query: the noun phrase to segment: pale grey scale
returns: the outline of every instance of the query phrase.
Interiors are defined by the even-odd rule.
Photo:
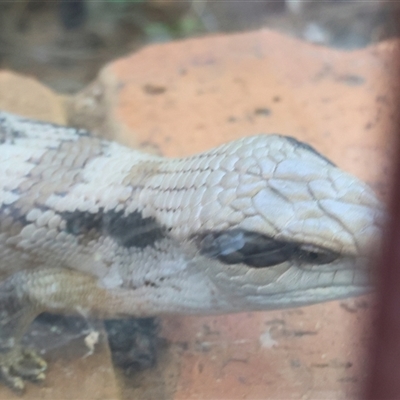
[[[82,148],[79,154],[75,155],[76,159],[75,160],[75,164],[84,166],[90,156],[90,146]]]
[[[300,221],[294,221],[288,226],[277,234],[276,237],[284,238],[287,237],[291,237],[293,241],[308,243],[313,243],[315,246],[326,247],[328,242],[330,247],[339,253],[346,254],[357,254],[357,249],[355,245],[353,236],[346,231],[341,232],[342,230],[341,224],[335,221],[327,219],[323,221],[315,218],[309,218],[311,219]],[[315,236],[315,232],[319,233],[318,237]],[[335,232],[340,232],[342,233],[333,233]]]
[[[303,220],[315,218],[316,219],[324,219],[325,213],[324,213],[322,208],[320,207],[316,207],[315,204],[316,201],[314,199],[310,199],[302,200],[299,199],[298,202],[294,203],[293,205],[296,215],[300,221]]]
[[[363,196],[359,191],[357,198],[358,200],[359,198],[359,204],[361,204],[369,208],[371,204],[376,204],[376,213],[380,215],[377,217],[383,221],[383,210],[376,197],[374,193],[370,188],[366,187],[365,191]]]
[[[241,182],[240,186],[236,189],[236,194],[238,198],[240,198],[247,197],[252,198],[256,195],[262,190],[265,189],[265,184],[259,181],[256,181],[251,179],[245,183]]]
[[[185,199],[189,196],[185,195],[181,204],[182,210],[179,215],[178,226],[179,228],[184,227],[186,226],[188,229],[188,224],[190,223],[193,214],[191,209],[189,206],[189,202]],[[188,205],[185,206],[185,204],[188,204]]]
[[[219,170],[220,168],[221,163],[224,157],[224,155],[225,154],[217,152],[209,161],[209,168],[213,171]]]
[[[207,157],[203,158],[199,166],[200,168],[201,169],[205,171],[212,172],[214,169],[212,165],[211,164],[211,160],[212,160],[216,157],[218,157],[218,153],[214,155],[212,154],[207,153]],[[221,161],[220,162],[221,164]]]
[[[277,179],[270,179],[268,183],[271,188],[272,189],[286,199],[294,203],[306,201],[310,202],[315,201],[318,197],[313,196],[311,192],[308,189],[307,185],[301,182],[288,182],[287,180]]]
[[[240,147],[241,147],[239,143],[235,142],[231,142],[231,143],[224,144],[220,146],[220,150],[226,155],[228,155],[228,157],[236,153]],[[248,141],[247,137],[243,142],[244,146]]]
[[[237,211],[241,210],[245,213],[254,213],[254,210],[251,198],[249,197],[245,197],[243,198],[238,198],[234,200],[234,201],[230,203],[231,207]],[[246,214],[249,215],[251,214]]]
[[[168,211],[169,207],[169,204],[174,197],[170,195],[170,196],[165,195],[163,199],[161,199],[161,203],[159,209],[164,211]]]
[[[198,176],[198,178],[197,183],[198,187],[202,186],[207,188],[208,186],[207,182],[211,173],[211,171],[209,170],[203,170]]]
[[[287,159],[287,157],[285,153],[281,152],[278,152],[271,154],[269,158],[279,166],[279,164],[286,161]]]
[[[372,190],[365,186],[366,187],[361,188],[356,182],[358,181],[353,177],[347,174],[341,177],[340,170],[333,169],[328,172],[329,179],[333,187],[336,192],[336,197],[343,199],[343,201],[354,203],[355,202],[360,202],[366,201],[367,205],[372,199],[378,206],[378,201],[374,195],[368,197],[368,194],[372,194]]]
[[[175,226],[179,226],[181,219],[181,211],[179,207],[175,207],[177,208],[171,209],[169,210],[169,214],[168,219],[170,226],[169,224],[169,228],[171,228]]]
[[[235,153],[239,158],[241,160],[252,160],[254,163],[253,150],[253,145],[252,145],[248,143],[244,143],[241,147],[240,145],[239,147],[235,152]]]
[[[206,182],[207,186],[212,187],[216,187],[221,186],[220,183],[221,181],[225,175],[225,174],[223,171],[219,170],[211,170],[207,178]]]
[[[230,188],[235,188],[239,186],[239,180],[240,182],[239,174],[235,171],[228,171],[221,180],[220,183],[223,187],[227,189]]]
[[[181,206],[183,210],[184,213],[187,209],[189,213],[190,211],[191,201],[193,194],[195,191],[194,187],[189,189],[185,190],[185,191],[183,194],[182,203],[181,201]]]
[[[173,189],[175,180],[176,180],[175,175],[172,171],[171,173],[167,173],[163,175],[163,179],[160,186],[160,190],[163,191],[169,190]]]
[[[193,170],[193,171],[190,170],[188,171],[181,172],[181,182],[179,182],[179,187],[183,187],[184,189],[188,189],[194,187],[198,187],[197,178],[201,175],[201,171],[197,170]],[[173,183],[174,187],[178,187],[177,179],[178,177],[172,172],[170,173],[171,179],[170,183]]]
[[[214,203],[210,202],[202,206],[200,210],[199,217],[203,225],[207,223],[213,222],[214,223],[218,223],[218,219],[214,219],[214,221],[212,221],[212,217],[214,216],[216,209],[218,206]],[[209,226],[208,228],[204,228],[206,229],[210,229]]]
[[[196,156],[193,156],[184,161],[184,166],[183,170],[186,172],[192,173],[198,172],[199,168],[200,160],[200,158]]]
[[[233,227],[238,226],[239,228],[241,223],[244,219],[245,215],[240,209],[240,211],[236,211],[232,210],[233,211],[225,213],[223,220],[221,217],[221,222],[223,221],[227,223],[231,226]],[[209,219],[207,222],[210,221]],[[213,228],[208,228],[211,229]]]
[[[210,186],[208,184],[205,192],[203,196],[203,205],[206,205],[212,203],[216,203],[218,200],[218,196],[220,192],[224,190],[223,187],[214,186]]]
[[[224,188],[218,195],[218,202],[222,205],[224,206],[229,204],[236,199],[237,195],[237,190],[234,188],[230,188],[226,189]]]
[[[178,191],[184,191],[185,187],[186,189],[184,179],[186,175],[186,173],[178,170],[180,172],[175,173],[175,175],[174,188]]]
[[[250,156],[246,156],[242,157],[239,156],[239,157],[234,166],[234,169],[240,173],[245,173],[246,175],[250,169],[257,167],[257,160]],[[259,168],[259,172],[256,173],[256,175],[260,176],[261,171]]]
[[[198,186],[197,178],[200,173],[199,171],[195,170],[194,170],[186,173],[185,177],[183,179],[183,184],[185,188],[197,188]]]
[[[274,177],[281,179],[286,179],[293,182],[293,176],[298,176],[297,180],[305,183],[305,184],[311,180],[323,178],[323,179],[327,179],[327,173],[326,164],[322,166],[325,168],[317,168],[311,160],[305,160],[300,163],[293,158],[286,158],[278,163],[276,168],[274,172]]]
[[[200,187],[198,187],[196,191],[193,193],[191,203],[191,205],[192,203],[194,208],[201,208],[203,201],[204,195],[207,189],[206,187],[202,186]]]
[[[254,136],[246,137],[239,141],[228,143],[223,148],[223,152],[229,154],[233,154],[238,155],[238,151],[239,152],[244,149],[247,148],[251,149],[258,146],[259,145],[265,145],[265,141],[263,140],[262,135],[256,135]]]
[[[257,160],[257,165],[260,169],[261,171],[261,175],[264,179],[268,179],[274,176],[276,170],[277,164],[268,158],[265,158]]]
[[[171,193],[171,195],[166,195],[165,198],[165,205],[166,206],[162,207],[168,211],[173,211],[180,208],[179,202],[178,201],[180,194],[179,192],[173,192],[175,193]]]
[[[224,158],[220,163],[220,168],[228,172],[230,172],[234,170],[236,162],[237,162],[239,158],[238,157],[236,154],[233,154],[229,156]]]
[[[266,158],[274,162],[275,162],[271,156],[272,155],[276,152],[279,152],[282,145],[282,143],[277,143],[272,142],[266,151],[265,144],[259,142],[257,145],[253,150],[253,157],[258,160],[261,160]]]
[[[182,206],[183,200],[186,194],[184,190],[179,190],[179,188],[177,188],[178,190],[173,197],[174,202],[171,202],[169,208],[174,210],[178,210],[182,209]]]
[[[254,155],[254,151],[257,151],[257,149],[263,146],[265,146],[266,142],[265,141],[265,134],[258,134],[260,135],[255,135],[248,138],[249,140],[244,143],[249,146],[252,150]],[[278,142],[274,143],[272,143],[268,146],[272,148],[277,146],[280,147],[282,146],[282,143],[276,143]],[[276,137],[283,137],[275,133],[271,133],[267,136]]]
[[[322,200],[318,202],[327,215],[338,222],[342,227],[344,232],[347,232],[352,239],[354,244],[358,247],[358,252],[362,246],[363,238],[362,234],[364,230],[374,225],[374,215],[368,215],[367,208],[363,206],[348,205],[346,203],[329,200]],[[357,239],[350,233],[355,230],[360,233],[360,243],[358,243]],[[342,218],[344,212],[344,215],[349,215],[350,219]]]
[[[332,184],[329,180],[321,179],[317,179],[310,181],[307,185],[314,198],[318,199],[321,198],[332,198],[336,197],[337,193]]]
[[[253,204],[257,211],[261,215],[272,223],[279,227],[283,227],[287,225],[291,220],[295,218],[295,212],[294,214],[295,207],[293,203],[283,196],[276,192],[269,190],[269,188],[264,188],[266,189],[261,190],[252,198]],[[279,210],[279,213],[273,214],[270,210]]]
[[[186,159],[184,163],[185,165],[184,170],[187,172],[192,172],[190,171],[197,172],[201,172],[204,168],[202,167],[202,163],[203,163],[208,159],[199,155],[195,155]]]
[[[3,192],[12,191],[18,189],[22,183],[26,180],[26,176],[30,173],[34,166],[34,165],[21,161],[16,157],[8,162],[2,158],[0,159],[4,160],[0,163],[0,173],[3,178],[0,183],[0,190],[5,191]],[[0,146],[0,156],[1,158],[6,151],[2,151],[2,149]],[[13,164],[16,166],[13,168]]]

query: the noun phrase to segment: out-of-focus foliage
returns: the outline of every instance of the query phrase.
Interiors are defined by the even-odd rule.
[[[194,35],[195,34],[203,32],[204,28],[199,19],[194,16],[188,14],[173,23],[157,22],[151,22],[147,23],[144,27],[144,32],[146,36],[149,41],[166,41],[171,40],[175,38],[180,38]]]

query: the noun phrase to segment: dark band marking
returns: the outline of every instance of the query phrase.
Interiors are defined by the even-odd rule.
[[[308,249],[304,248],[299,243],[277,240],[270,237],[253,232],[236,229],[231,231],[219,232],[208,232],[196,239],[201,254],[211,258],[217,259],[226,264],[244,264],[250,267],[259,268],[274,266],[290,260],[296,260],[303,263],[316,264],[328,264],[335,260],[339,255],[328,250],[316,248]]]
[[[0,119],[0,145],[5,143],[9,140],[10,144],[14,144],[15,139],[17,139],[26,138],[27,136],[25,133],[17,130],[11,129],[7,125],[7,121],[4,117],[4,119]],[[5,125],[2,125],[3,122]]]
[[[329,164],[333,166],[336,166],[333,162],[324,156],[311,146],[308,144],[300,141],[293,137],[289,136],[283,136],[296,148],[300,148],[308,151],[311,152],[328,163]]]
[[[71,137],[91,137],[90,132],[84,129],[69,127],[55,123],[48,122],[30,119],[11,114],[0,112],[0,145],[10,141],[10,144],[14,144],[14,140],[28,137],[27,133],[32,126],[36,126],[53,129],[56,136],[58,130],[67,131],[71,134]],[[59,142],[61,143],[69,140],[63,139]],[[17,122],[18,129],[14,128]],[[18,124],[22,124],[19,127]]]
[[[165,228],[158,224],[153,217],[143,218],[141,213],[136,211],[128,216],[124,216],[124,211],[118,212],[107,212],[104,216],[103,220],[106,232],[116,240],[121,246],[128,247],[135,247],[144,248],[153,245],[155,242],[165,238],[166,234]]]
[[[62,217],[65,219],[67,232],[75,236],[88,235],[93,238],[103,236],[110,236],[121,246],[128,248],[133,247],[143,248],[154,245],[154,243],[166,237],[166,229],[157,223],[155,219],[151,217],[143,218],[142,214],[136,211],[126,216],[123,211],[116,212],[99,210],[97,213],[84,212],[80,211],[62,213]]]
[[[30,223],[26,219],[26,214],[22,213],[20,209],[12,204],[10,205],[0,205],[0,232],[4,232],[8,234],[8,236],[14,236],[18,234],[22,230],[24,226],[28,225]]]

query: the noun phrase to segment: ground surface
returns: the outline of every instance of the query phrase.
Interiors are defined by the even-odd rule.
[[[59,97],[33,80],[5,72],[0,73],[0,108],[48,120],[90,127],[97,133],[124,143],[169,156],[180,156],[203,150],[228,140],[261,132],[287,134],[308,142],[338,165],[369,183],[383,200],[387,195],[394,139],[392,106],[396,90],[391,79],[390,60],[399,45],[397,41],[387,42],[362,50],[343,52],[309,44],[266,30],[249,33],[205,38],[152,46],[112,63],[102,70],[95,82],[76,96],[67,99]],[[96,327],[101,339],[93,355],[89,355],[82,336],[48,351],[45,356],[52,361],[47,380],[42,388],[29,384],[27,398],[111,398],[122,399],[143,398],[186,399],[245,398],[301,398],[308,399],[357,398],[365,378],[365,351],[371,334],[370,321],[373,299],[367,297],[323,304],[299,309],[215,317],[172,317],[162,319],[160,336],[166,341],[160,346],[159,361],[155,368],[128,377],[113,368],[102,325]],[[13,395],[6,389],[0,387],[0,399],[10,399]]]

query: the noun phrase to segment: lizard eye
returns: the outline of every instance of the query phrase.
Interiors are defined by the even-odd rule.
[[[236,230],[217,232],[209,232],[200,237],[197,243],[201,254],[211,258],[217,259],[223,263],[228,265],[237,264],[244,264],[253,268],[262,268],[274,266],[290,260],[296,260],[302,263],[313,264],[329,264],[340,256],[336,253],[311,245],[301,245],[297,243],[277,240],[267,236],[252,232],[236,229]]]
[[[336,253],[325,249],[318,248],[313,246],[309,246],[305,245],[298,248],[295,254],[295,258],[302,262],[313,264],[329,264],[335,260],[340,256]]]
[[[254,268],[260,268],[273,266],[284,262],[292,258],[297,248],[296,244],[276,240],[266,236],[257,233],[240,230],[231,230],[233,231],[215,232],[208,233],[201,238],[199,242],[200,253],[211,258],[215,258],[226,264],[238,264],[242,263]]]

